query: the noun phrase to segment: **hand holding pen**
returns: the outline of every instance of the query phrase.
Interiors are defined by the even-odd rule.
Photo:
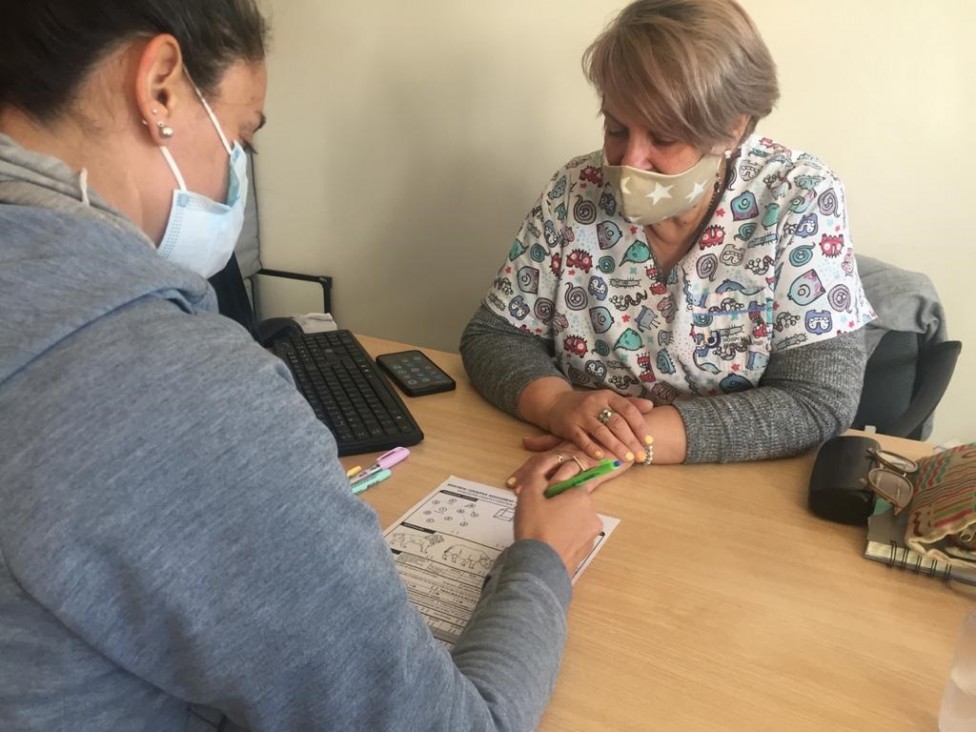
[[[615,461],[607,460],[598,463],[580,452],[574,443],[566,441],[556,445],[554,450],[533,455],[514,471],[505,483],[510,489],[540,478],[548,484],[576,479],[585,471],[587,475],[582,485],[587,492],[591,492],[606,482],[622,474],[634,465],[624,461],[612,469],[602,467],[596,475],[589,473],[592,468]]]
[[[514,535],[516,540],[536,540],[548,545],[556,552],[571,578],[592,549],[594,541],[603,529],[603,525],[593,508],[590,495],[586,490],[565,489],[561,494],[550,500],[545,496],[547,479],[536,475],[516,487],[519,495],[515,510]]]
[[[603,460],[595,466],[579,473],[573,477],[553,484],[547,487],[544,492],[545,498],[552,498],[562,493],[571,488],[583,485],[592,481],[597,478],[604,476],[621,467],[622,463],[620,460]]]

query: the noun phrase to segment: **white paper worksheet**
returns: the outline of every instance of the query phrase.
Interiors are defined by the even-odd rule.
[[[395,561],[411,600],[424,616],[435,637],[452,647],[471,616],[480,596],[485,576],[502,550],[514,542],[513,523],[516,498],[515,493],[451,476],[437,488],[404,514],[384,535],[395,557]],[[574,583],[619,523],[619,519],[600,515],[604,527],[590,552],[572,577]]]

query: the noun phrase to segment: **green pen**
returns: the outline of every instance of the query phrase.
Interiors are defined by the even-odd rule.
[[[619,468],[622,464],[620,460],[604,460],[597,465],[576,475],[569,479],[555,483],[545,489],[544,494],[546,498],[552,498],[571,488],[576,487],[594,478],[602,476]]]

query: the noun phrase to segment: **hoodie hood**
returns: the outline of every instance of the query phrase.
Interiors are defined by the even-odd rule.
[[[33,152],[20,146],[10,137],[0,133],[0,204],[38,207],[76,215],[89,221],[99,221],[141,240],[146,247],[155,248],[149,238],[120,212],[102,200],[100,196],[87,186],[87,171],[75,172],[59,159]]]
[[[0,385],[53,346],[90,323],[143,298],[167,299],[187,313],[216,310],[216,299],[206,280],[158,256],[154,244],[131,221],[87,188],[86,172],[76,173],[59,160],[21,148],[10,137],[0,134]]]

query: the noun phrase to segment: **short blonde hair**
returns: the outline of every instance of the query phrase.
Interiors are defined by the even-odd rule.
[[[610,105],[635,112],[658,137],[690,143],[704,151],[727,141],[743,114],[750,119],[745,132],[752,133],[757,121],[770,113],[779,95],[775,64],[753,21],[735,0],[637,0],[626,7],[584,53],[583,66],[586,76]]]

